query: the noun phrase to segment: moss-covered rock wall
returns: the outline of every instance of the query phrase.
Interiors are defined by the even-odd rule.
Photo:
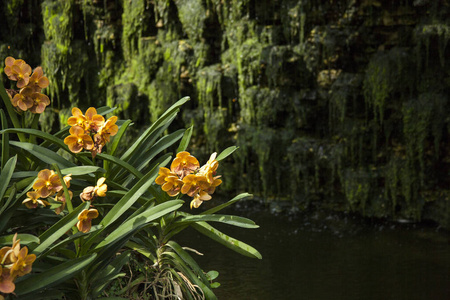
[[[248,190],[267,199],[289,199],[294,206],[304,209],[315,206],[358,212],[367,216],[434,220],[450,229],[449,171],[450,155],[449,139],[450,37],[450,3],[446,0],[402,0],[398,1],[354,0],[120,0],[46,1],[4,0],[0,8],[0,57],[12,56],[24,58],[32,65],[42,65],[51,82],[48,92],[53,108],[42,121],[43,128],[55,128],[65,121],[72,105],[83,107],[108,105],[116,107],[121,117],[135,120],[137,130],[153,121],[172,103],[183,96],[189,95],[194,100],[184,109],[177,125],[184,126],[195,125],[192,151],[201,156],[237,143],[240,149],[225,169],[226,188]]]

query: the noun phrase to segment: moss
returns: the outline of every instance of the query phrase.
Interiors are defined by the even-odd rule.
[[[71,1],[55,1],[47,0],[42,3],[43,27],[46,41],[42,47],[42,66],[51,83],[47,89],[52,99],[56,97],[59,101],[61,91],[64,90],[67,80],[68,62],[72,33],[72,6]],[[60,102],[57,106],[60,107]]]
[[[122,33],[122,47],[124,59],[129,63],[131,59],[138,50],[138,46],[139,40],[143,35],[144,27],[146,23],[147,16],[146,15],[146,2],[147,1],[143,0],[124,1],[122,18],[123,22]]]
[[[369,198],[371,182],[370,175],[365,171],[361,170],[357,170],[348,169],[344,173],[342,180],[345,194],[347,200],[352,211],[362,211],[363,214],[365,214],[367,202],[368,202]]]
[[[14,0],[12,1],[6,1],[3,3],[4,13],[6,16],[7,22],[10,27],[13,31],[14,34],[17,29],[20,18],[20,14],[25,0]]]
[[[183,27],[183,29],[186,33],[189,39],[193,42],[200,42],[203,34],[205,18],[206,18],[206,10],[203,5],[203,1],[199,0],[174,0],[177,7],[179,19]]]
[[[428,65],[430,54],[430,47],[431,39],[437,38],[438,47],[437,47],[440,63],[443,68],[445,65],[445,53],[448,42],[450,38],[450,26],[440,23],[435,24],[429,24],[417,26],[414,31],[414,37],[417,43],[416,49],[418,54],[417,57],[418,58],[417,62],[419,67],[423,57],[422,52],[422,47],[424,46],[426,50],[425,53],[426,65]]]
[[[226,129],[225,119],[226,121],[227,107],[223,104],[222,93],[222,80],[223,76],[219,65],[212,65],[198,71],[196,88],[199,91],[198,96],[199,109],[203,112],[203,132],[205,135],[207,142],[207,146],[206,148],[207,152],[215,151],[218,147],[219,139],[220,141],[219,133]]]
[[[183,96],[187,96],[181,93],[181,77],[182,70],[186,71],[190,61],[192,61],[193,53],[192,48],[187,41],[176,41],[174,42],[162,44],[161,52],[164,58],[148,88],[145,91],[149,98],[149,110],[152,121],[156,120],[157,117],[175,101]]]

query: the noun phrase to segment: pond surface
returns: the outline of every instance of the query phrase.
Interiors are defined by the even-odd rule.
[[[407,224],[371,222],[347,215],[316,213],[308,216],[283,214],[276,216],[262,208],[250,208],[248,203],[223,212],[248,217],[261,226],[257,229],[243,229],[230,226],[213,226],[230,235],[253,246],[261,252],[263,260],[252,259],[236,253],[190,229],[180,242],[184,246],[191,247],[201,252],[205,256],[193,256],[205,271],[214,270],[220,272],[217,280],[222,286],[214,290],[219,299],[247,300],[286,299],[415,299],[450,300],[450,234],[434,226]]]

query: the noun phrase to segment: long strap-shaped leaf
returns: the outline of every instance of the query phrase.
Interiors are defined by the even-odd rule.
[[[246,193],[243,193],[236,196],[232,199],[227,202],[212,208],[208,210],[201,213],[200,214],[202,215],[213,214],[231,205],[244,198],[248,197],[252,197],[254,195]]]
[[[182,272],[184,276],[185,276],[195,285],[199,286],[205,295],[205,299],[211,300],[218,299],[215,295],[207,285],[201,280],[192,271],[185,263],[182,258],[179,257],[176,253],[172,252],[164,252],[162,255],[164,264],[165,263],[168,265],[173,265]]]
[[[106,171],[102,168],[95,166],[74,166],[76,167],[72,167],[61,169],[61,173],[64,175],[70,174],[74,176],[86,175],[90,175],[90,174],[99,172],[100,173],[105,173]]]
[[[42,234],[39,238],[41,242],[32,252],[38,256],[38,255],[49,247],[62,236],[68,231],[77,223],[78,219],[78,215],[83,209],[87,209],[91,202],[86,202],[81,204],[70,213],[56,223]]]
[[[58,164],[62,168],[67,168],[77,166],[71,162],[54,152],[48,149],[31,143],[21,142],[10,141],[10,144],[14,146],[25,150],[40,160],[47,164]]]
[[[140,162],[142,154],[143,153],[147,152],[149,148],[153,147],[154,144],[157,139],[164,133],[175,118],[177,114],[173,114],[170,118],[166,120],[164,124],[152,131],[152,133],[148,135],[145,139],[141,140],[141,141],[133,155],[128,160],[130,164],[136,165],[136,162]]]
[[[12,176],[17,162],[17,156],[13,156],[15,157],[10,158],[5,165],[5,167],[1,170],[0,177],[0,203],[2,203],[2,200]]]
[[[178,111],[179,107],[183,105],[185,103],[191,99],[189,97],[185,97],[179,100],[161,115],[148,129],[144,132],[122,156],[121,159],[127,161],[133,153],[135,153],[142,141],[146,139],[148,135],[149,135],[160,126],[166,124],[163,122],[165,122],[172,117],[172,114],[174,114]]]
[[[174,241],[169,241],[166,245],[176,252],[179,257],[188,265],[197,276],[201,278],[202,281],[207,283],[208,281],[207,277],[206,276],[203,271],[197,263],[179,244]]]
[[[182,140],[181,140],[178,148],[177,149],[177,153],[181,152],[186,150],[188,146],[192,135],[193,129],[193,125],[191,126],[185,130]]]
[[[169,147],[183,137],[184,133],[184,129],[180,129],[182,130],[177,130],[177,131],[163,137],[155,143],[151,149],[149,149],[141,159],[137,168],[140,170],[148,164],[155,156]]]
[[[32,274],[28,276],[23,280],[16,283],[16,288],[14,292],[17,296],[21,296],[26,294],[38,292],[39,290],[53,286],[61,282],[63,282],[73,277],[91,263],[95,259],[96,255],[95,253],[93,254],[84,256],[76,259],[72,259],[65,262],[43,272],[38,274]]]
[[[252,220],[242,217],[230,215],[217,215],[211,214],[213,215],[192,215],[186,216],[176,222],[177,225],[181,225],[198,222],[218,222],[239,227],[246,228],[259,228],[259,226],[255,224]]]
[[[132,121],[131,120],[127,120],[121,125],[119,130],[117,134],[114,137],[111,143],[109,151],[108,151],[110,155],[114,156],[114,155],[121,140],[126,130],[132,123]]]
[[[254,258],[262,259],[261,255],[256,249],[249,245],[245,243],[235,239],[223,233],[211,226],[205,222],[199,222],[191,224],[191,226],[206,236],[216,241],[237,252],[246,256]]]
[[[0,137],[2,138],[2,143],[1,148],[2,152],[1,157],[0,167],[3,168],[9,158],[9,136],[8,134],[4,134]],[[6,118],[4,111],[0,108],[0,124],[2,129],[6,129],[8,126]]]
[[[80,155],[76,155],[76,154],[71,152],[61,139],[57,138],[50,134],[39,130],[34,129],[14,128],[10,128],[8,129],[2,130],[1,129],[0,134],[7,133],[24,133],[32,135],[43,139],[52,143],[56,145],[60,148],[64,150],[69,153],[77,159],[84,164],[90,165],[94,164],[88,159]]]
[[[9,115],[12,123],[15,128],[19,128],[22,126],[21,125],[17,117],[17,113],[12,105],[10,98],[7,94],[5,89],[3,85],[3,81],[1,79],[0,81],[0,96],[2,99]],[[26,139],[25,135],[19,132],[17,134],[19,138],[20,141],[26,141]]]
[[[232,147],[229,147],[224,150],[217,156],[216,160],[219,161],[224,159],[230,155],[239,148],[235,146],[230,146]]]
[[[96,246],[96,250],[106,246],[111,243],[124,237],[134,232],[137,228],[146,224],[169,213],[174,211],[183,205],[184,201],[180,200],[172,200],[153,207],[134,217],[128,220],[122,224],[110,234]]]
[[[119,273],[124,265],[128,262],[131,255],[131,251],[126,251],[119,255],[106,267],[94,274],[93,278],[90,278],[90,284],[91,284],[90,288],[92,292],[93,297],[97,297],[103,290],[112,280],[118,276],[120,276]]]
[[[96,156],[104,160],[111,162],[120,166],[128,172],[132,174],[137,178],[141,178],[142,177],[142,173],[141,173],[135,168],[131,165],[129,164],[125,161],[114,156],[113,156],[106,154],[101,153]],[[109,179],[113,179],[116,177],[115,173],[110,175],[114,175],[114,177]]]
[[[146,192],[150,187],[153,183],[158,173],[159,170],[153,169],[140,179],[122,198],[109,212],[101,221],[101,225],[107,227],[116,220],[134,204],[138,198]]]
[[[17,239],[20,239],[20,244],[23,245],[28,245],[34,243],[39,243],[39,238],[38,238],[34,235],[22,233],[24,234],[19,234],[17,235]],[[12,234],[8,235],[0,237],[0,246],[8,246],[12,245],[12,242],[15,234]]]

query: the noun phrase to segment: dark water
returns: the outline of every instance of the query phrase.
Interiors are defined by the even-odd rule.
[[[257,248],[263,256],[262,260],[253,259],[242,256],[207,238],[190,229],[187,239],[183,237],[182,245],[194,248],[202,252],[204,256],[194,256],[205,271],[216,270],[221,274],[216,280],[222,284],[215,292],[219,299],[255,299],[259,300],[274,299],[417,299],[450,300],[450,235],[435,226],[408,224],[370,222],[346,215],[331,215],[324,213],[316,213],[308,216],[283,214],[275,216],[264,209],[241,207],[240,211],[228,210],[227,214],[234,214],[251,218],[259,225],[260,229],[244,229],[228,226],[214,226],[224,232]]]

